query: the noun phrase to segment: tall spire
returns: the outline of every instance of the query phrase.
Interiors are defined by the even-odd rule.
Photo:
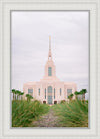
[[[52,60],[51,47],[51,36],[49,36],[49,51],[48,56],[48,60]]]
[[[51,36],[49,36],[49,50],[51,50]]]

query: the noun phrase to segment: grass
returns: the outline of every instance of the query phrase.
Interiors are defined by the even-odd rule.
[[[49,105],[45,104],[42,104],[38,101],[37,100],[28,102],[24,100],[16,100],[12,101],[12,127],[30,127],[30,124],[32,127],[32,121],[33,121],[41,115],[47,113],[49,110]]]
[[[86,101],[85,103],[79,100],[74,101],[76,100],[69,102],[70,103],[65,102],[60,104],[53,105],[52,108],[55,112],[55,113],[59,118],[60,123],[59,121],[59,123],[61,127],[88,127],[88,104]]]
[[[70,101],[69,103],[64,101],[61,102],[61,104],[56,104],[50,107],[46,104],[42,104],[38,101],[37,100],[28,102],[24,100],[15,100],[13,101],[12,102],[12,127],[30,127],[35,126],[33,121],[34,121],[40,118],[40,116],[49,112],[49,109],[53,109],[55,113],[56,117],[57,115],[59,119],[59,126],[62,127],[88,127],[88,101],[85,101],[85,104],[84,101],[76,100]]]

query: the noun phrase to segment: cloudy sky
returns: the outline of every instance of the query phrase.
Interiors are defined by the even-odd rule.
[[[88,56],[89,50],[88,42],[89,40],[88,27],[89,17],[88,12],[84,12],[80,11],[75,12],[63,11],[59,12],[41,11],[16,12],[13,11],[11,17],[11,51],[12,55],[11,60],[11,66],[12,88],[16,89],[23,90],[23,85],[25,82],[38,81],[43,77],[44,73],[44,67],[46,63],[48,57],[49,41],[49,35],[51,35],[51,45],[53,60],[56,66],[56,74],[58,78],[62,81],[72,81],[77,83],[78,89],[79,90],[86,88],[88,91],[88,71],[89,65],[88,60],[89,54]]]

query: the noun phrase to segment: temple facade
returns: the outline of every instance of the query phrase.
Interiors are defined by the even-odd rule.
[[[48,59],[45,66],[45,73],[43,79],[42,79],[38,82],[28,82],[23,85],[24,98],[26,99],[26,94],[28,94],[32,95],[34,99],[41,101],[43,103],[49,104],[53,104],[60,103],[62,99],[63,100],[68,101],[68,97],[71,93],[75,94],[74,93],[77,89],[77,84],[73,82],[66,82],[60,81],[56,75],[56,68],[53,61],[52,57],[51,48],[51,39],[49,36],[49,46]],[[73,99],[75,99],[75,96],[73,96]]]

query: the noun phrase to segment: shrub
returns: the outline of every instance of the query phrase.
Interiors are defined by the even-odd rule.
[[[35,99],[34,102],[35,103],[43,104],[41,102],[41,101]]]
[[[60,104],[61,103],[62,104],[66,102],[65,100],[61,100]]]

